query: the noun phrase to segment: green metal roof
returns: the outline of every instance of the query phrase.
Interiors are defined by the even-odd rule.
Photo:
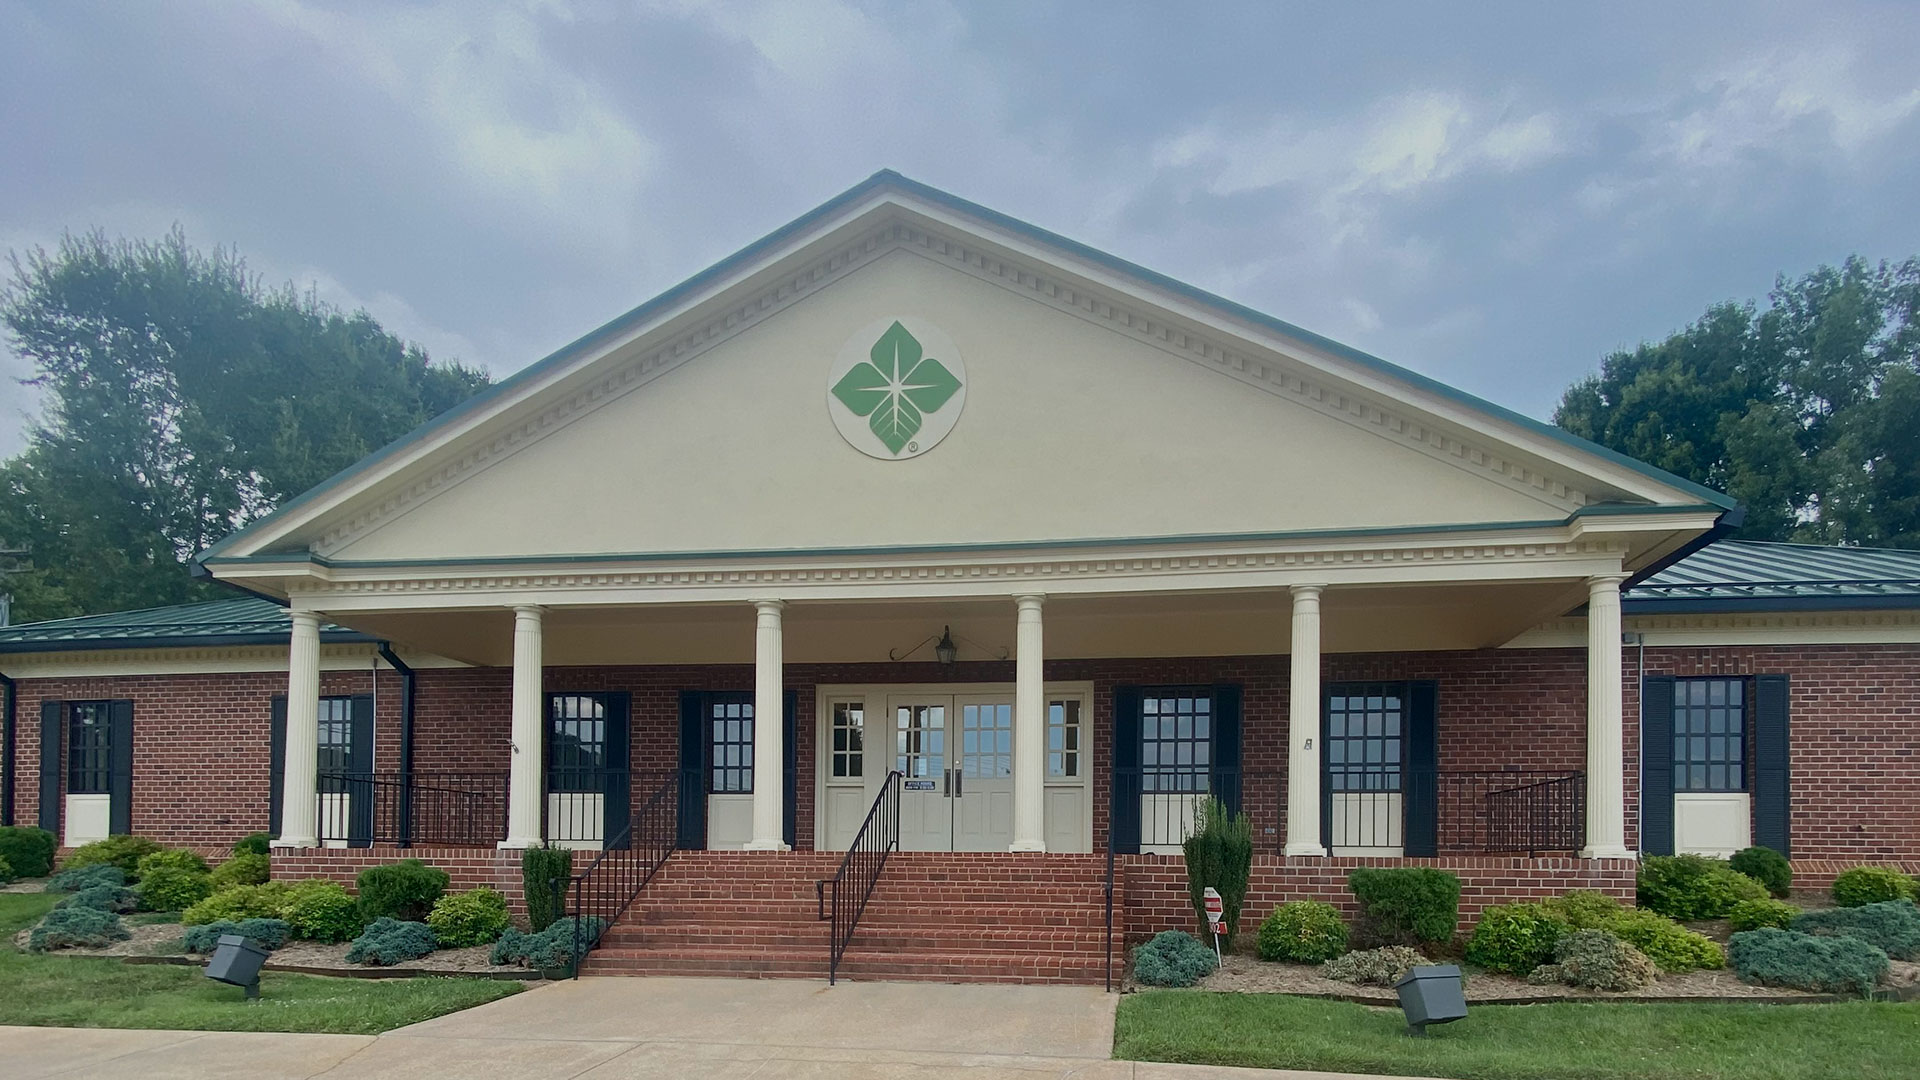
[[[244,597],[199,603],[45,621],[0,628],[0,653],[268,644],[286,644],[292,625],[287,609],[264,599]],[[329,623],[321,624],[322,641],[375,641],[371,636]]]
[[[1728,540],[1714,543],[1633,586],[1622,599],[1628,612],[1655,613],[1818,610],[1855,610],[1877,608],[1920,608],[1920,551]]]

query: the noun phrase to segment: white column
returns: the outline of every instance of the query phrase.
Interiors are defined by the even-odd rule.
[[[752,812],[752,837],[746,846],[747,850],[782,851],[789,849],[784,839],[783,814],[785,794],[783,790],[784,725],[782,600],[755,600],[757,615],[755,640],[754,750]]]
[[[319,618],[316,612],[292,610],[280,833],[273,846],[285,848],[308,848],[318,846],[317,774],[319,663]]]
[[[1016,652],[1016,695],[1014,721],[1013,772],[1013,838],[1010,850],[1017,852],[1042,852],[1046,851],[1044,812],[1047,707],[1043,678],[1043,595],[1022,595],[1015,598],[1017,607]]]
[[[515,606],[514,613],[512,696],[512,753],[509,786],[509,808],[507,836],[500,848],[528,848],[542,844],[542,802],[544,798],[543,665],[543,609],[536,606]]]
[[[1293,585],[1288,742],[1288,788],[1285,856],[1323,856],[1328,853],[1322,843],[1320,739],[1321,699],[1320,662],[1320,601],[1323,585]]]
[[[1589,580],[1588,635],[1587,797],[1587,847],[1580,853],[1587,858],[1633,858],[1625,843],[1622,677],[1622,639],[1620,586],[1626,575],[1600,575]]]

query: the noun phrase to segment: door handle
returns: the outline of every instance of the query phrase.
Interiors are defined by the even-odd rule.
[[[955,767],[951,770],[953,777],[953,797],[958,798],[963,797],[963,772],[961,767]]]
[[[953,770],[949,768],[943,770],[943,783],[942,785],[943,797],[952,798]]]

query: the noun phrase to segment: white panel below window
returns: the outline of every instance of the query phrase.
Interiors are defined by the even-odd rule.
[[[580,850],[599,850],[604,840],[604,796],[597,792],[561,792],[547,794],[547,829],[549,841],[552,847]]]
[[[752,838],[752,808],[753,798],[751,794],[730,794],[726,795],[709,795],[708,800],[707,845],[709,850],[741,850]]]
[[[65,845],[71,847],[105,839],[109,836],[111,824],[111,796],[106,794],[70,794],[65,797]]]
[[[1336,793],[1331,796],[1331,854],[1337,856],[1366,856],[1401,857],[1404,853],[1404,803],[1402,794],[1391,792],[1363,792],[1359,793]]]
[[[1078,784],[1068,786],[1048,785],[1044,794],[1045,840],[1048,852],[1085,852],[1089,850],[1090,827],[1086,820],[1084,787]]]
[[[1718,793],[1684,792],[1675,794],[1674,840],[1676,852],[1719,857],[1726,857],[1751,845],[1751,796],[1744,792]]]

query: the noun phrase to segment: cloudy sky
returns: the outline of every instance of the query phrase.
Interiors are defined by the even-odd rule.
[[[886,166],[1180,278],[1537,416],[1608,350],[1666,334],[1718,299],[1762,296],[1775,278],[1858,252],[1876,259],[1920,254],[1919,4],[1349,4],[1068,2],[474,3],[0,3],[0,249],[52,244],[65,229],[156,236],[178,222],[197,245],[235,245],[267,279],[309,285],[429,348],[505,375]],[[0,455],[17,451],[33,395],[9,380],[0,386]]]

